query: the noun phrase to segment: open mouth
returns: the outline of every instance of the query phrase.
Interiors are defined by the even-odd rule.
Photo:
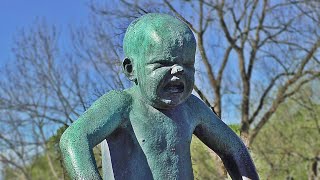
[[[181,82],[169,82],[164,88],[164,89],[166,92],[175,93],[182,93],[184,90],[184,84]]]

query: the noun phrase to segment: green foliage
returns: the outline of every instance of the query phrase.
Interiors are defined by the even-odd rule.
[[[200,141],[197,137],[193,136],[191,144],[191,150],[192,164],[194,176],[195,179],[207,180],[212,179],[216,179],[217,172],[218,170],[216,169],[217,167],[216,163],[213,158],[210,154],[207,147]]]
[[[15,169],[7,166],[5,166],[3,171],[4,173],[3,175],[5,180],[14,180],[18,178],[16,174]]]
[[[56,134],[51,137],[47,140],[47,148],[43,153],[39,154],[37,154],[27,166],[25,169],[29,170],[29,175],[32,180],[36,180],[55,179],[49,165],[48,160],[48,156],[51,158],[53,167],[56,174],[58,175],[59,179],[69,179],[63,167],[62,163],[62,159],[59,147],[59,141],[60,137],[64,131],[67,127],[63,126],[57,130]],[[5,166],[4,177],[6,180],[17,179],[24,179],[23,174],[19,174],[17,170],[14,168],[7,166]]]
[[[45,155],[41,155],[41,156],[35,158],[31,164],[29,165],[32,166],[31,171],[31,176],[33,180],[39,180],[48,179],[48,178],[53,176],[49,166],[48,161]],[[62,172],[61,165],[59,168],[59,161],[56,161],[55,159],[54,163],[55,169],[60,172]]]
[[[311,166],[314,161],[320,152],[319,129],[316,124],[320,122],[320,118],[318,114],[320,113],[320,105],[313,105],[307,109],[302,106],[308,106],[305,101],[301,106],[295,101],[291,100],[282,105],[270,121],[257,137],[253,144],[252,149],[255,153],[255,157],[257,168],[262,179],[285,179],[292,176],[295,179],[307,179],[311,172]]]

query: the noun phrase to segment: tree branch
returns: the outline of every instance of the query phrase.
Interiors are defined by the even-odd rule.
[[[188,21],[179,13],[178,12],[169,2],[168,0],[164,0],[164,2],[175,15],[189,26],[190,29],[196,33],[198,33],[198,32],[190,22]]]

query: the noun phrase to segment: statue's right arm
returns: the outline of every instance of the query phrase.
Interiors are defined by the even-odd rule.
[[[93,148],[102,141],[116,129],[120,126],[126,115],[131,104],[130,102],[131,98],[123,92],[112,91],[97,100],[87,111],[64,132],[60,140],[60,146],[65,166],[72,179],[101,179],[96,164],[93,154]]]
[[[246,147],[238,136],[217,116],[216,116],[208,106],[198,98],[194,96],[191,96],[191,103],[194,107],[192,112],[197,112],[198,114],[197,118],[199,119],[198,124],[194,130],[194,134],[205,144],[211,149],[219,155],[232,179],[247,179],[258,180],[259,178],[256,169],[248,151]]]

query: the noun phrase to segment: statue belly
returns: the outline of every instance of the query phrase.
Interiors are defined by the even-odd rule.
[[[119,129],[108,138],[107,139],[110,151],[112,166],[115,180],[126,180],[128,179],[133,180],[137,179],[138,180],[144,179],[149,180],[153,179],[151,171],[144,154],[142,150],[139,145],[128,130],[129,129]]]

